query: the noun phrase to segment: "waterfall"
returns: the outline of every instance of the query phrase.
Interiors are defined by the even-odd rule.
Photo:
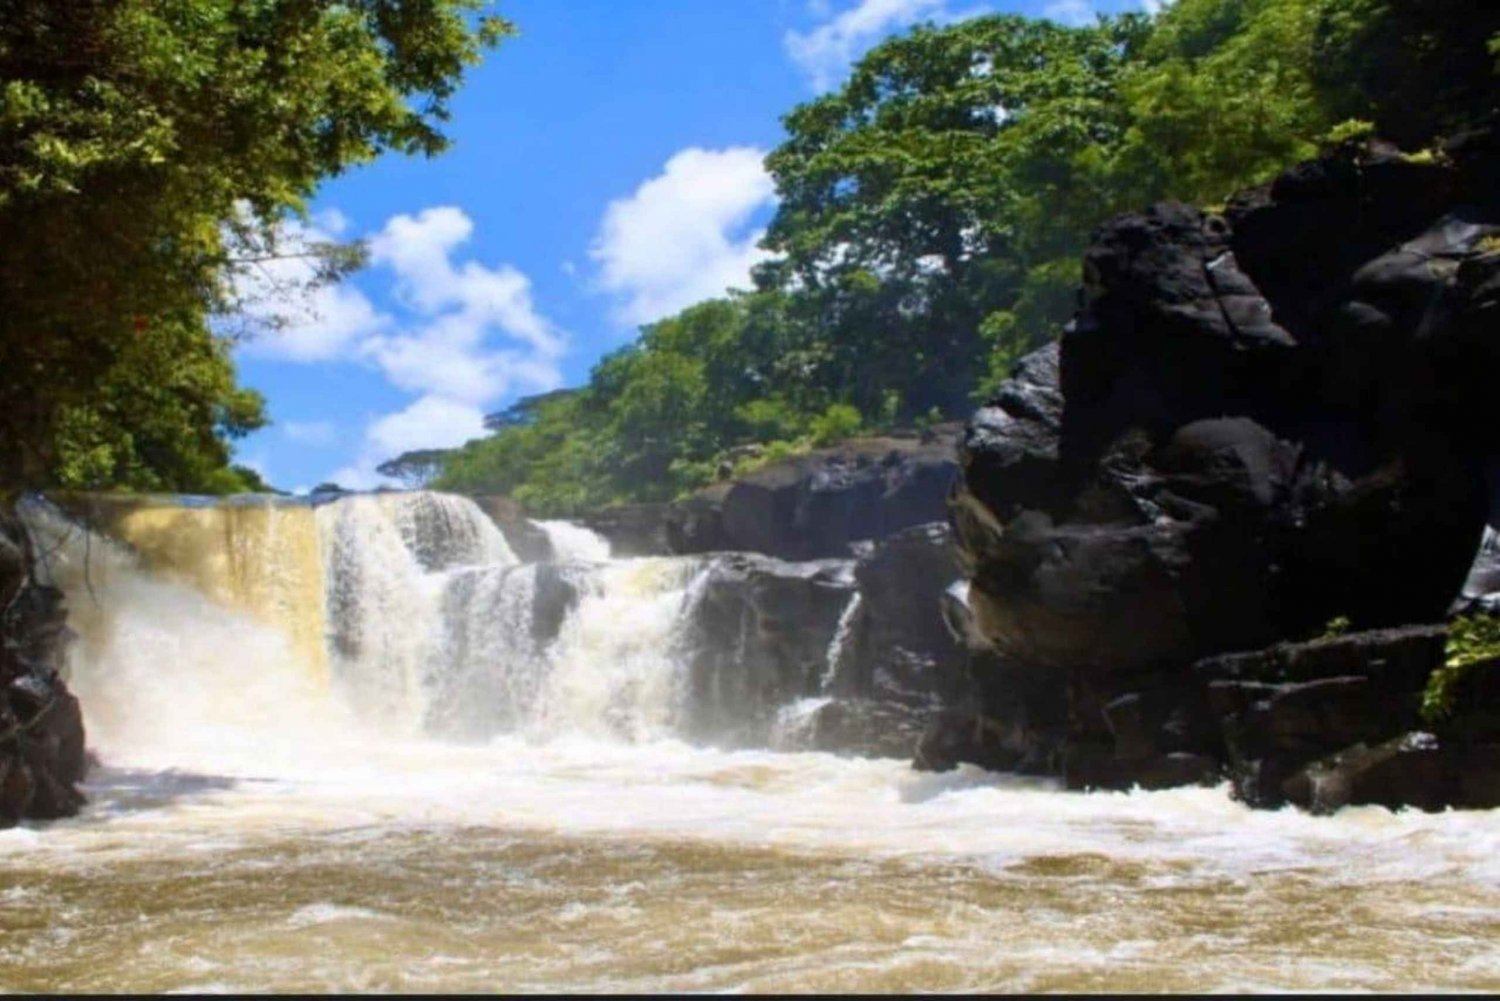
[[[855,651],[858,621],[862,607],[862,594],[855,590],[841,613],[827,651],[826,668],[821,680],[821,692],[831,696],[836,690],[835,685],[845,673]]]
[[[604,562],[611,558],[611,549],[608,540],[589,529],[571,522],[559,520],[542,520],[534,523],[546,534],[552,550],[552,560],[557,563]]]
[[[90,498],[86,521],[108,533],[95,536],[45,502],[33,503],[26,518],[49,552],[56,581],[69,595],[70,623],[84,637],[79,688],[90,714],[116,712],[135,728],[158,726],[165,702],[184,715],[158,739],[123,731],[105,744],[142,746],[227,727],[238,732],[281,727],[274,714],[320,730],[335,716],[391,738],[426,736],[472,742],[510,733],[539,738],[569,733],[628,740],[672,736],[683,711],[687,623],[693,585],[708,565],[696,557],[610,560],[605,540],[565,521],[541,523],[553,545],[554,562],[521,565],[492,521],[469,500],[432,492],[345,495],[321,502],[278,498]]]
[[[304,753],[309,742],[351,732],[352,719],[331,695],[321,652],[311,657],[301,637],[306,608],[261,600],[269,593],[231,580],[210,579],[212,586],[198,587],[211,569],[232,570],[231,554],[248,557],[253,549],[235,543],[232,529],[245,527],[244,508],[237,507],[211,532],[199,510],[178,518],[146,511],[129,520],[140,549],[86,531],[47,502],[29,498],[20,508],[40,555],[39,576],[68,594],[69,624],[77,635],[69,655],[67,680],[84,705],[90,744],[114,762],[145,767],[255,767],[276,752]],[[281,586],[286,593],[316,577],[314,568],[291,562]],[[268,562],[285,561],[290,551],[306,556],[304,548],[279,545],[261,550]],[[189,539],[220,539],[218,552],[192,552]],[[167,573],[162,562],[168,549],[193,557]],[[248,579],[268,582],[276,572],[256,567]],[[278,533],[281,541],[305,536],[301,527]],[[279,627],[265,621],[285,608],[291,611]],[[161,533],[163,525],[177,530],[176,536]],[[322,602],[314,599],[312,606],[321,616]]]
[[[545,732],[583,732],[638,740],[670,736],[681,708],[685,676],[683,647],[693,584],[706,571],[699,561],[688,559],[644,558],[609,563],[579,577],[580,593],[576,610],[564,621],[556,641],[548,653],[548,671],[531,725]]]

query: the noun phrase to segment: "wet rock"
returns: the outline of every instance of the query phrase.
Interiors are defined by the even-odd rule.
[[[512,550],[522,562],[546,562],[552,558],[552,547],[546,532],[524,516],[521,506],[510,497],[498,495],[480,495],[470,498],[499,528]]]
[[[89,765],[80,708],[62,678],[69,635],[61,592],[34,581],[34,556],[26,529],[13,515],[0,513],[0,827],[28,819],[54,819],[74,815],[85,801],[77,786],[84,778]]]
[[[955,448],[959,426],[941,425],[922,435],[858,438],[772,463],[736,479],[712,485],[683,500],[667,504],[615,505],[583,516],[580,521],[609,540],[617,555],[660,555],[731,551],[753,552],[793,561],[847,557],[853,541],[880,539],[913,525],[944,520],[946,495],[957,471]]]
[[[962,474],[949,508],[970,582],[972,625],[1002,661],[1046,670],[1069,704],[1067,767],[1083,786],[1199,775],[1197,760],[1227,753],[1234,767],[1263,769],[1241,783],[1252,801],[1276,801],[1282,781],[1312,754],[1393,737],[1413,722],[1406,646],[1379,638],[1335,653],[1297,653],[1297,663],[1346,657],[1345,670],[1313,678],[1213,677],[1191,665],[1228,651],[1256,650],[1316,633],[1337,617],[1364,631],[1441,620],[1468,573],[1490,507],[1485,472],[1500,452],[1488,402],[1500,352],[1492,331],[1500,294],[1500,256],[1489,249],[1500,230],[1495,183],[1459,154],[1451,163],[1418,161],[1375,143],[1300,165],[1268,185],[1239,194],[1221,216],[1169,202],[1100,227],[1085,257],[1080,309],[1059,343],[1030,355],[967,427],[959,449]],[[1237,753],[1206,735],[1231,702]]]
[[[916,746],[913,765],[917,770],[939,772],[952,770],[965,763],[994,771],[1021,771],[1031,747],[1029,735],[1013,721],[998,720],[971,709],[946,709],[932,715]]]
[[[829,700],[811,711],[788,733],[776,742],[780,749],[819,751],[866,757],[911,758],[923,734],[928,715],[897,702],[854,698]]]
[[[1298,770],[1281,784],[1286,801],[1319,813],[1330,813],[1344,806],[1377,805],[1392,809],[1414,807],[1432,812],[1450,807],[1489,809],[1500,805],[1500,743],[1477,745],[1455,745],[1425,731],[1412,731],[1374,745],[1356,744]]]
[[[949,529],[945,523],[931,523],[902,530],[873,545],[855,564],[854,575],[860,599],[857,622],[848,623],[853,639],[836,671],[834,693],[847,691],[921,707],[956,704],[969,695],[970,681],[965,652],[944,621],[943,597],[960,572]]]
[[[608,540],[613,554],[618,557],[650,556],[669,555],[680,552],[707,551],[677,548],[669,535],[669,525],[673,512],[673,505],[654,503],[636,503],[609,506],[579,517],[578,522]]]
[[[687,730],[696,739],[733,745],[765,745],[778,708],[800,699],[819,695],[828,666],[828,654],[841,614],[854,595],[853,564],[846,560],[790,562],[753,554],[735,553],[716,557],[693,606]]]
[[[1206,688],[1209,707],[1223,729],[1227,761],[1236,796],[1251,805],[1274,806],[1287,801],[1287,780],[1312,763],[1354,745],[1374,746],[1420,726],[1420,698],[1432,672],[1443,663],[1446,630],[1441,625],[1385,630],[1330,638],[1299,644],[1281,644],[1266,650],[1207,659],[1194,666],[1193,673]]]

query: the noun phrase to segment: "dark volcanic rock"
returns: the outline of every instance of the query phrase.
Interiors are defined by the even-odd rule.
[[[1500,255],[1489,249],[1500,234],[1500,203],[1493,178],[1469,161],[1490,148],[1481,142],[1447,162],[1419,162],[1377,143],[1298,166],[1267,186],[1238,195],[1221,216],[1170,202],[1105,224],[1085,256],[1081,307],[1060,343],[1031,355],[966,429],[959,453],[963,476],[951,502],[952,518],[971,578],[974,628],[1004,661],[1051,671],[1054,688],[1067,691],[1070,784],[1096,785],[1206,777],[1221,750],[1190,717],[1210,717],[1195,660],[1315,634],[1336,617],[1364,630],[1441,620],[1469,570],[1489,508],[1484,472],[1500,445],[1488,408],[1493,374],[1500,369]],[[1372,651],[1355,643],[1355,662],[1344,675],[1282,683],[1240,722],[1280,747],[1395,738],[1410,708],[1366,658]],[[1275,801],[1285,769],[1279,764],[1246,788]]]
[[[910,755],[929,720],[944,709],[975,702],[968,653],[951,634],[944,620],[943,597],[958,573],[946,525],[932,524],[912,528],[865,547],[858,560],[784,561],[756,554],[737,553],[713,555],[707,575],[700,583],[691,614],[688,731],[696,737],[733,744],[758,744],[768,740],[780,746],[858,754]]]
[[[959,427],[955,424],[937,426],[924,435],[859,438],[766,465],[737,479],[715,484],[684,500],[668,504],[617,505],[586,515],[580,521],[609,540],[617,555],[657,555],[733,551],[754,552],[794,561],[848,556],[850,542],[883,538],[911,526],[946,519],[946,497],[957,471],[955,448]]]
[[[1361,742],[1311,764],[1289,777],[1282,785],[1287,800],[1314,812],[1329,813],[1347,805],[1377,805],[1393,808],[1412,806],[1432,812],[1450,807],[1493,808],[1500,805],[1500,744],[1456,745],[1425,731],[1415,731],[1370,746]]]
[[[692,610],[693,632],[686,729],[693,737],[734,745],[765,744],[778,708],[796,700],[819,694],[827,668],[828,650],[843,610],[855,594],[851,562],[838,560],[791,563],[756,554],[737,553],[716,557]]]
[[[822,751],[871,757],[911,758],[927,724],[928,714],[899,702],[855,698],[851,699],[830,699],[798,718],[778,722],[772,745],[779,749]],[[795,712],[799,706],[787,707]]]
[[[84,779],[88,765],[84,744],[84,729],[79,706],[61,677],[69,637],[61,591],[37,583],[32,576],[34,555],[25,527],[10,514],[0,515],[0,826],[8,826],[24,819],[54,819],[75,814],[85,800],[76,785]]]
[[[807,559],[845,555],[851,541],[883,538],[904,528],[944,518],[945,500],[957,469],[954,447],[957,426],[933,434],[930,438],[863,438],[766,466],[734,482],[724,493],[720,508],[724,548],[751,550],[790,559]]]
[[[846,622],[850,634],[848,648],[840,652],[832,693],[855,693],[920,707],[956,704],[967,695],[970,685],[965,652],[945,621],[943,603],[948,588],[961,576],[947,524],[935,523],[905,529],[876,544],[856,562],[854,574],[859,596],[856,621]]]
[[[1255,806],[1276,806],[1290,799],[1304,806],[1286,783],[1308,764],[1357,744],[1375,745],[1418,727],[1421,695],[1432,672],[1443,663],[1446,631],[1442,626],[1420,626],[1360,633],[1206,659],[1193,666],[1194,679],[1206,687],[1210,708],[1224,730],[1225,754],[1237,797]]]
[[[673,511],[672,505],[653,503],[637,503],[610,506],[580,517],[579,522],[608,540],[613,556],[621,557],[669,555],[674,553],[705,550],[681,550],[675,547],[668,534]]]

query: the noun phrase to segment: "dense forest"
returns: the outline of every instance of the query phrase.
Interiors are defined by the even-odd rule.
[[[232,440],[266,423],[262,398],[237,384],[230,355],[235,338],[255,335],[244,323],[246,278],[271,258],[293,253],[310,257],[312,282],[336,280],[362,261],[359,246],[285,246],[282,222],[303,213],[319,182],[388,150],[432,155],[446,146],[442,125],[465,67],[510,30],[510,24],[481,13],[482,0],[344,0],[0,0],[0,367],[0,486],[228,492],[261,486],[252,471],[231,466]],[[261,288],[266,299],[296,295],[298,288]],[[255,313],[276,323],[274,305]]]
[[[645,327],[636,343],[599,361],[585,386],[524,399],[490,419],[491,434],[458,450],[396,456],[382,468],[390,475],[461,491],[512,494],[535,513],[568,513],[620,500],[670,498],[743,466],[858,433],[963,417],[1028,349],[1056,335],[1075,307],[1080,252],[1092,228],[1111,214],[1168,196],[1209,206],[1325,145],[1383,136],[1418,154],[1435,137],[1495,111],[1500,10],[1486,0],[1179,0],[1154,17],[1128,15],[1080,28],[1004,15],[918,28],[869,52],[839,88],[786,114],[786,139],[766,160],[780,199],[752,285]],[[229,352],[244,329],[243,275],[271,256],[311,254],[317,281],[335,281],[362,263],[359,246],[282,246],[280,223],[303,212],[320,182],[388,150],[431,155],[443,149],[447,103],[470,63],[512,29],[478,1],[314,0],[0,0],[0,345],[0,485],[224,493],[262,485],[231,461],[233,440],[266,422],[262,399],[236,383]]]
[[[637,342],[601,360],[584,387],[522,401],[491,419],[492,435],[447,455],[424,453],[387,462],[386,471],[460,491],[510,493],[535,512],[568,513],[615,501],[668,499],[736,469],[857,433],[965,417],[1026,351],[1056,336],[1074,309],[1081,253],[1092,228],[1113,214],[1166,197],[1209,206],[1328,145],[1381,136],[1417,153],[1435,137],[1494,111],[1500,8],[1480,0],[1179,0],[1154,18],[1130,14],[1078,29],[1014,16],[980,17],[945,27],[920,27],[867,53],[840,88],[785,115],[786,140],[766,158],[780,200],[763,245],[777,256],[756,269],[753,288],[699,304],[644,328]]]

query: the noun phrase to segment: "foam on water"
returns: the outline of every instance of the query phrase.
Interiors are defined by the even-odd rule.
[[[1500,930],[1500,823],[1493,812],[1414,813],[1349,808],[1331,818],[1244,809],[1221,788],[1077,795],[1049,783],[979,772],[916,773],[903,761],[693,747],[672,737],[681,706],[683,623],[708,563],[689,559],[586,561],[563,567],[519,566],[475,525],[460,546],[401,519],[470,521],[461,504],[345,499],[316,510],[325,585],[331,679],[274,623],[147,565],[127,548],[82,534],[42,507],[29,513],[80,635],[70,677],[104,767],[89,781],[90,808],[73,822],[0,832],[0,871],[9,887],[0,935],[0,984],[23,989],[170,989],[251,983],[282,989],[752,990],[1075,989],[1500,986],[1488,944]],[[144,940],[84,934],[150,913]],[[553,636],[537,625],[553,591],[564,609]],[[788,900],[794,902],[806,948],[788,946]],[[1342,924],[1328,916],[1329,901],[1356,902]],[[789,708],[787,726],[818,703]],[[113,981],[77,972],[114,969]]]
[[[586,527],[563,520],[540,520],[535,523],[545,532],[551,546],[553,561],[558,563],[605,562],[611,558],[611,548],[607,539]]]

